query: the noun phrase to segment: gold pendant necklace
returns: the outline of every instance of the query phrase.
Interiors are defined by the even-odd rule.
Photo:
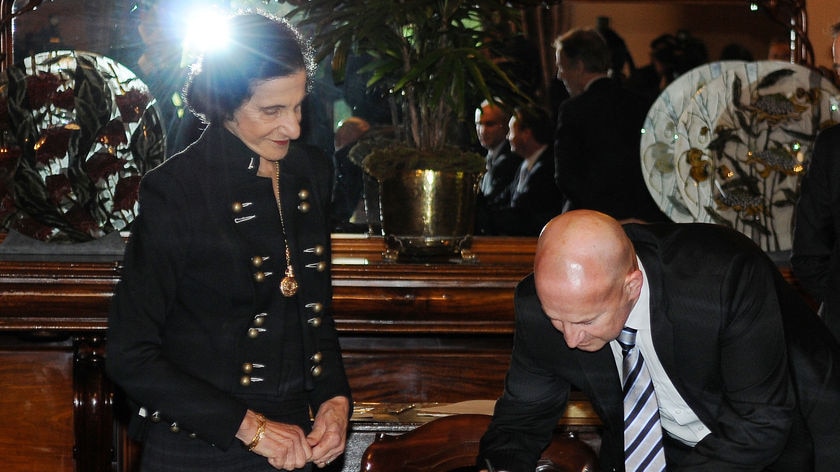
[[[285,254],[287,265],[285,271],[285,275],[281,281],[279,287],[281,294],[286,297],[292,297],[297,293],[299,285],[295,277],[291,261],[291,257],[286,230],[285,225],[280,195],[280,189],[279,185],[280,175],[280,163],[275,160],[276,178],[274,185],[275,195],[280,218],[284,241],[285,249]]]

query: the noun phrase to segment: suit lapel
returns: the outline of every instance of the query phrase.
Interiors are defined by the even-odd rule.
[[[694,382],[683,380],[682,375],[695,372],[695,367],[689,367],[684,360],[677,360],[678,341],[686,351],[687,337],[692,335],[684,330],[700,316],[696,310],[686,309],[676,312],[672,309],[671,298],[665,295],[670,288],[671,297],[684,292],[683,282],[666,277],[664,263],[659,257],[660,245],[664,247],[668,246],[670,233],[665,235],[642,225],[625,225],[626,229],[644,266],[650,288],[650,314],[653,345],[663,369],[681,397],[698,416],[703,423],[713,427],[716,421],[715,417],[710,415],[710,410],[716,406],[710,397],[703,398],[696,395],[696,387],[688,389]],[[718,365],[710,358],[707,350],[699,349],[687,349],[696,357],[701,356],[708,359],[705,368],[714,369],[713,364]],[[674,325],[672,320],[680,320],[680,327]],[[702,344],[702,341],[690,340],[696,344]],[[702,287],[695,287],[695,291],[702,290]],[[706,321],[715,323],[715,319]],[[682,302],[682,306],[690,306]]]
[[[674,328],[667,314],[668,303],[664,293],[665,282],[659,261],[651,247],[641,244],[636,244],[636,251],[643,265],[649,286],[650,300],[650,320],[653,344],[660,362],[670,378],[676,383],[679,377],[675,357],[674,346],[675,348]]]
[[[576,350],[572,351],[574,357],[578,363],[588,382],[588,386],[579,386],[592,399],[598,399],[597,403],[593,404],[602,420],[617,431],[623,431],[623,396],[616,364],[610,347],[608,345],[595,353]]]

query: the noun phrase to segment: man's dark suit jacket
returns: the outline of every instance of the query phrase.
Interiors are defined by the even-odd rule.
[[[491,168],[487,169],[486,173],[489,177],[491,184],[491,190],[489,194],[481,194],[481,197],[485,200],[488,205],[496,205],[499,199],[506,191],[509,186],[516,178],[522,158],[512,151],[509,143],[506,139],[497,156],[494,163]]]
[[[745,470],[840,470],[840,365],[840,348],[816,316],[784,280],[774,264],[746,236],[719,226],[702,224],[625,225],[649,280],[652,335],[658,357],[682,397],[712,432],[688,452],[665,442],[670,470],[740,471]],[[624,471],[622,393],[617,369],[609,345],[594,353],[570,348],[542,311],[531,274],[516,289],[516,329],[514,349],[503,396],[498,400],[493,420],[481,443],[480,463],[488,457],[499,470],[531,471],[566,406],[571,387],[581,390],[591,401],[604,424],[600,459],[603,470]]]
[[[479,192],[476,204],[476,211],[475,234],[480,235],[489,235],[498,234],[492,225],[491,215],[500,208],[509,206],[510,198],[509,187],[516,178],[522,159],[519,155],[512,152],[509,143],[506,139],[496,158],[495,163],[491,168],[487,169],[484,178],[490,178],[490,192],[486,194]]]
[[[796,278],[816,300],[822,303],[821,313],[831,332],[840,340],[840,124],[819,133],[814,148],[814,153],[807,172],[802,182],[800,198],[797,204],[791,263]]]
[[[640,132],[648,110],[648,102],[642,97],[624,88],[615,80],[604,78],[592,82],[586,91],[563,102],[559,108],[555,138],[556,180],[558,186],[571,202],[573,208],[597,210],[618,219],[637,218],[646,221],[670,221],[660,210],[651,196],[643,179],[640,157]]]
[[[490,234],[520,236],[537,236],[548,221],[562,212],[566,199],[554,183],[554,163],[552,150],[549,145],[537,159],[539,166],[528,176],[524,191],[516,194],[516,189],[519,183],[519,176],[515,178],[501,198],[500,202],[507,202],[489,210],[489,221],[488,226]]]

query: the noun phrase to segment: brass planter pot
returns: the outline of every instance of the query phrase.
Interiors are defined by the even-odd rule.
[[[473,232],[478,184],[482,174],[451,171],[411,170],[379,181],[380,189],[380,207],[382,230],[386,243],[385,258],[394,259],[399,257],[420,258],[455,255],[467,259],[474,258],[469,250]]]

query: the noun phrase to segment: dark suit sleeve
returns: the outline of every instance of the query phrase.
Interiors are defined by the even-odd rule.
[[[521,284],[517,291],[516,314],[516,332],[512,357],[502,397],[498,399],[492,421],[481,441],[478,465],[484,468],[484,459],[489,459],[497,470],[533,472],[542,450],[546,447],[567,403],[570,387],[568,383],[543,366],[547,360],[539,360],[530,346],[541,341],[532,319],[542,315],[535,303],[536,295],[530,294],[525,302],[520,295]],[[533,282],[530,277],[530,285],[532,290]]]
[[[810,295],[820,302],[825,298],[831,256],[837,237],[832,220],[832,182],[840,182],[840,169],[835,163],[840,154],[840,128],[833,128],[818,136],[814,149],[814,155],[808,171],[802,181],[801,192],[796,208],[796,221],[794,233],[791,263],[794,274]]]
[[[196,201],[183,194],[189,189],[162,168],[146,175],[142,181],[140,192],[141,211],[133,225],[131,238],[125,253],[123,275],[114,295],[109,319],[107,368],[109,376],[126,390],[130,397],[149,408],[149,413],[159,409],[165,420],[171,421],[170,413],[177,412],[177,421],[183,429],[195,432],[202,438],[224,450],[231,446],[246,410],[245,405],[233,397],[181,368],[166,357],[164,350],[166,315],[176,302],[177,280],[184,278],[183,250],[192,233],[189,222],[181,216],[190,214],[189,202]]]
[[[696,376],[692,381],[674,380],[684,386],[687,400],[695,408],[706,410],[697,412],[712,432],[697,444],[678,470],[762,470],[774,461],[785,448],[794,414],[795,398],[788,372],[788,365],[779,302],[775,292],[774,265],[755,249],[736,253],[719,275],[720,281],[707,287],[695,287],[696,292],[711,295],[707,300],[695,296],[694,307],[676,305],[673,309],[698,309],[697,316],[702,317],[705,310],[720,310],[717,343],[700,328],[692,336],[690,323],[684,323],[679,329],[683,331],[678,339],[685,339],[685,343],[677,348],[687,356],[694,352],[694,360],[687,357],[678,369],[685,377]],[[689,372],[686,364],[698,364],[697,372]],[[715,349],[702,349],[701,344],[716,345]],[[720,392],[719,400],[709,401],[716,397],[715,390]],[[714,297],[720,297],[718,303],[712,303]]]

